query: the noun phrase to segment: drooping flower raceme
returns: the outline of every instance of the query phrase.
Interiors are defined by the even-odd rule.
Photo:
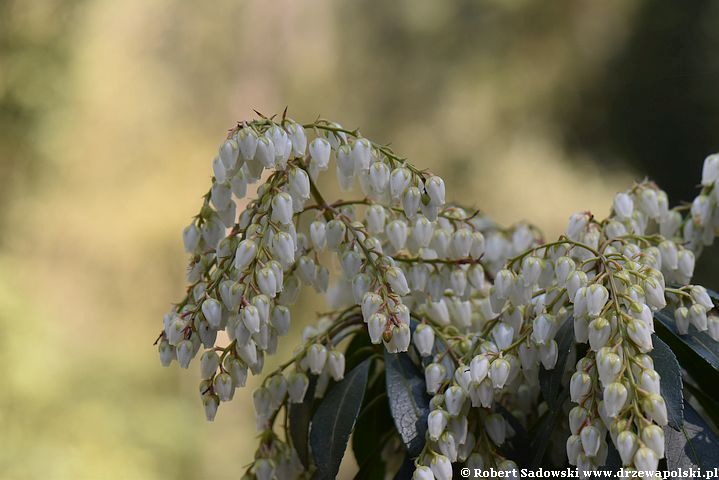
[[[537,228],[523,222],[504,229],[482,214],[446,203],[445,182],[359,134],[323,120],[304,126],[286,118],[278,121],[263,118],[238,124],[221,144],[212,165],[212,184],[197,215],[181,234],[189,256],[187,295],[165,315],[158,343],[161,362],[187,368],[195,357],[200,356],[200,394],[208,421],[214,419],[222,402],[230,401],[248,377],[262,373],[266,355],[274,355],[280,338],[288,333],[292,306],[304,285],[326,294],[333,309],[303,331],[302,342],[291,359],[270,373],[252,396],[261,444],[247,473],[258,478],[296,478],[314,467],[299,457],[284,422],[284,437],[275,425],[279,413],[311,396],[318,399],[346,376],[345,339],[366,336],[368,356],[383,350],[413,358],[430,399],[422,450],[414,457],[415,478],[451,478],[454,462],[473,468],[512,470],[515,462],[502,456],[500,448],[515,433],[502,412],[509,412],[526,426],[536,420],[537,405],[543,401],[539,381],[539,370],[554,370],[560,354],[556,335],[568,325],[583,353],[571,359],[569,428],[565,454],[582,472],[604,466],[611,441],[626,467],[654,471],[665,453],[663,427],[668,421],[667,405],[659,390],[661,379],[652,362],[654,313],[668,306],[673,310],[677,330],[685,334],[691,326],[719,339],[719,317],[705,288],[690,283],[697,254],[712,242],[719,219],[719,157],[710,156],[705,163],[701,191],[689,209],[670,209],[666,193],[645,181],[615,196],[609,217],[600,221],[587,211],[571,215],[565,235],[546,244]],[[361,189],[361,199],[327,202],[318,187],[333,175],[342,190]],[[259,183],[255,199],[245,200],[249,185]]]

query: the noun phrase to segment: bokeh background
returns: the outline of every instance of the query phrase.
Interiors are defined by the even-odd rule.
[[[288,105],[291,117],[308,122],[320,115],[361,131],[445,177],[450,198],[481,208],[505,224],[530,219],[552,237],[561,231],[570,212],[588,209],[605,216],[614,193],[647,176],[656,179],[675,203],[692,199],[704,156],[719,149],[719,3],[710,1],[585,1],[499,0],[442,2],[434,0],[293,1],[71,0],[1,0],[0,5],[0,479],[166,479],[237,478],[253,456],[255,436],[248,389],[220,411],[216,423],[205,423],[197,390],[198,370],[161,369],[153,345],[165,309],[182,294],[185,260],[180,233],[198,207],[210,179],[210,161],[227,128],[258,111],[278,114]],[[294,336],[322,305],[311,295],[295,316]],[[699,277],[717,287],[715,254],[708,252]],[[343,465],[343,476],[352,476],[352,458]],[[294,341],[281,344],[286,353]]]

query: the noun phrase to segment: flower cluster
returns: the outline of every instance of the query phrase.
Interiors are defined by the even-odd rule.
[[[307,329],[293,357],[267,376],[253,397],[261,443],[247,474],[261,479],[295,478],[307,472],[287,434],[276,434],[275,423],[279,412],[304,401],[310,389],[314,398],[322,398],[330,385],[345,376],[344,339],[363,334],[390,353],[409,352],[421,362],[427,394],[431,395],[424,448],[415,461],[417,479],[451,479],[452,463],[460,462],[471,468],[513,469],[516,463],[502,455],[501,447],[515,432],[503,413],[509,412],[525,426],[536,419],[540,398],[539,371],[555,369],[560,352],[556,334],[566,326],[573,329],[576,344],[585,345],[571,363],[569,430],[565,449],[570,462],[584,472],[604,465],[611,441],[627,468],[655,471],[665,452],[663,427],[669,418],[651,356],[654,312],[671,305],[678,331],[686,333],[691,325],[719,340],[719,317],[705,288],[690,284],[696,255],[713,240],[719,221],[719,155],[706,158],[701,191],[690,207],[670,208],[666,194],[651,182],[641,182],[615,197],[609,217],[600,221],[587,211],[571,215],[565,235],[547,244],[537,228],[523,222],[504,229],[483,214],[446,203],[444,180],[417,168],[394,152],[334,123],[322,120],[304,126],[284,117],[278,121],[264,117],[232,129],[212,163],[214,176],[199,213],[182,234],[190,257],[187,296],[166,315],[158,341],[161,363],[167,367],[174,359],[184,369],[200,355],[200,392],[208,421],[214,419],[221,402],[229,401],[250,373],[257,376],[290,326],[290,309],[304,284],[327,294],[333,310]],[[359,187],[363,198],[327,203],[317,185],[328,170],[343,190]],[[261,180],[255,198],[238,208],[250,185]],[[332,256],[340,268],[330,268]]]

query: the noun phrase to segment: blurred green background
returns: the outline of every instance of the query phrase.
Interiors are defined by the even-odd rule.
[[[180,233],[198,207],[211,178],[210,161],[227,128],[258,111],[278,114],[287,105],[291,117],[308,122],[320,115],[362,132],[446,177],[449,198],[481,208],[504,223],[530,219],[552,236],[560,233],[570,212],[588,209],[604,217],[615,192],[648,175],[668,190],[673,203],[692,199],[704,156],[719,149],[719,28],[718,1],[471,1],[401,0],[333,1],[29,0],[1,0],[0,7],[0,473],[2,479],[185,479],[238,477],[254,453],[255,435],[249,388],[221,408],[216,423],[205,423],[197,389],[198,371],[161,368],[152,342],[160,329],[162,313],[182,294],[185,260]],[[293,336],[321,305],[312,295],[295,315]],[[349,458],[342,473],[349,477],[354,466]],[[292,337],[280,345],[286,354],[292,347]]]

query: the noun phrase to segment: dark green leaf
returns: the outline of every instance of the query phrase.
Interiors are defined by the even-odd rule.
[[[396,474],[393,480],[411,480],[415,469],[414,461],[408,456],[406,456],[400,468]]]
[[[701,411],[710,419],[714,426],[714,431],[719,430],[719,402],[707,395],[708,394],[690,381],[685,380],[684,385],[691,394],[697,401],[701,407]]]
[[[289,411],[289,427],[291,440],[301,462],[307,468],[310,464],[308,439],[309,441],[309,428],[315,402],[314,395],[316,380],[316,376],[310,376],[310,382],[303,402],[298,404],[294,403],[290,404]]]
[[[683,396],[682,376],[679,364],[674,354],[668,345],[661,340],[658,336],[652,334],[652,339],[654,348],[650,354],[653,360],[655,369],[661,378],[660,384],[661,394],[665,401],[668,413],[669,425],[676,430],[680,430],[683,422],[683,407],[684,403]]]
[[[389,433],[395,431],[386,392],[384,371],[382,370],[371,379],[352,435],[352,448],[361,473],[373,472],[371,476],[366,478],[376,478],[376,473],[384,471],[384,461],[381,457],[383,445],[382,439],[387,438]]]
[[[406,353],[392,354],[384,351],[387,391],[390,407],[395,425],[407,449],[409,455],[412,459],[420,454],[424,446],[427,427],[427,416],[429,412],[429,397],[426,392],[426,388],[423,373],[412,362]]]
[[[506,457],[511,459],[517,463],[521,468],[529,465],[531,460],[530,456],[531,452],[531,448],[529,435],[524,427],[514,415],[501,404],[497,404],[496,408],[506,421],[514,432],[514,434],[503,446],[503,451]]]
[[[551,370],[546,370],[542,365],[540,368],[539,377],[541,392],[550,409],[558,408],[561,404],[558,403],[562,386],[562,380],[565,370],[567,359],[575,344],[574,339],[573,320],[571,315],[560,328],[555,336],[558,348],[558,356],[556,366]]]
[[[540,420],[533,437],[530,447],[533,454],[530,467],[535,470],[541,466],[546,451],[550,443],[553,432],[558,428],[558,423],[562,414],[562,408],[551,408]],[[558,402],[560,406],[565,401],[568,395],[565,389],[560,395]]]
[[[345,351],[346,365],[346,372],[351,370],[377,350],[377,346],[371,344],[369,336],[366,331],[367,330],[362,329],[353,336]]]
[[[310,430],[310,445],[316,468],[314,478],[319,479],[334,479],[339,469],[348,441],[361,407],[366,387],[371,359],[367,359],[346,374],[344,379],[332,387],[318,406],[311,423]]]
[[[666,448],[667,466],[670,471],[682,468],[700,467],[704,469],[719,467],[719,439],[705,421],[691,405],[685,402],[684,411],[684,422],[682,431],[678,432],[668,428],[664,428]]]
[[[655,327],[657,335],[667,343],[678,359],[681,366],[701,385],[719,385],[719,343],[712,340],[709,336],[702,332],[698,332],[692,328],[687,335],[680,335],[676,329],[672,312],[666,309],[655,313]],[[719,392],[715,389],[709,389],[705,391],[714,400],[719,400]]]

